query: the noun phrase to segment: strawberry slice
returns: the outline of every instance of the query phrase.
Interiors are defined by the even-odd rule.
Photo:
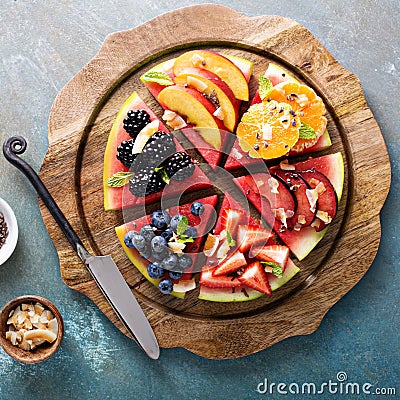
[[[262,265],[258,260],[248,266],[244,271],[243,274],[238,277],[238,281],[260,292],[270,296],[272,295],[272,291],[269,283],[267,275]]]
[[[236,271],[241,267],[247,264],[246,260],[244,256],[241,252],[237,251],[231,255],[223,260],[219,265],[217,265],[213,271],[213,276],[217,276],[226,275],[228,274]]]
[[[268,245],[263,247],[253,248],[249,255],[252,258],[256,258],[261,261],[274,262],[278,264],[282,267],[283,272],[286,266],[289,256],[289,249],[287,246],[279,245]]]
[[[206,269],[201,271],[199,284],[211,288],[219,288],[236,287],[241,286],[241,282],[236,277],[224,276],[214,276],[213,272],[215,268],[211,269]]]
[[[249,226],[243,225],[239,225],[238,228],[237,239],[237,243],[239,251],[243,253],[248,251],[254,246],[261,245],[265,245],[270,237],[274,235],[270,230],[259,227]]]
[[[225,209],[222,211],[221,218],[221,231],[226,230],[230,233],[233,238],[236,237],[237,231],[238,226],[243,223],[247,222],[246,219],[244,212],[234,209]]]

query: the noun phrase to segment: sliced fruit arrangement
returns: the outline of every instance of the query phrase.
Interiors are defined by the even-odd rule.
[[[208,180],[173,136],[135,92],[130,96],[121,109],[116,118],[110,132],[104,158],[103,182],[105,210],[120,209],[126,206],[143,203],[145,195],[148,202],[152,202],[160,198],[162,189],[172,181],[181,181],[190,177],[194,178],[193,190],[209,186]],[[176,184],[176,191],[169,191],[170,194],[179,193],[179,188]],[[124,186],[129,187],[129,192],[124,193]]]
[[[154,205],[162,196],[169,197],[211,186],[211,182],[186,152],[177,138],[182,137],[167,130],[180,131],[192,143],[195,150],[211,167],[221,166],[222,153],[228,148],[230,152],[223,166],[227,170],[252,167],[258,162],[265,169],[265,161],[309,153],[328,148],[331,144],[323,101],[312,88],[299,82],[296,78],[278,65],[270,63],[264,75],[258,77],[259,87],[248,108],[240,118],[241,101],[249,101],[249,86],[253,65],[251,61],[206,50],[193,50],[155,66],[143,74],[140,79],[163,109],[163,124],[135,92],[131,95],[119,112],[110,133],[105,154],[103,185],[106,211],[145,203]],[[143,275],[163,293],[183,298],[186,292],[196,287],[194,272],[201,270],[199,280],[200,288],[199,299],[220,302],[248,301],[264,295],[271,296],[272,292],[290,280],[299,270],[291,259],[290,253],[302,261],[321,240],[336,215],[343,189],[344,169],[341,152],[291,164],[285,159],[267,172],[239,176],[233,180],[261,216],[261,220],[252,219],[248,210],[227,193],[219,206],[220,212],[213,227],[217,196],[206,197],[198,201],[158,211],[116,228],[116,233],[128,257]],[[236,133],[237,137],[231,148],[227,147],[229,132]]]
[[[172,59],[157,65],[142,75],[140,79],[146,86],[165,111],[163,118],[172,129],[181,129],[203,157],[212,166],[218,165],[221,155],[220,150],[224,149],[224,136],[219,133],[221,129],[233,132],[238,122],[240,102],[242,100],[248,100],[248,85],[252,72],[253,65],[250,61],[237,57],[219,54],[213,51],[188,51],[175,59]]]
[[[158,210],[149,215],[145,216],[116,228],[116,232],[122,246],[129,259],[147,280],[159,288],[162,293],[171,294],[177,297],[183,298],[186,292],[195,288],[196,284],[191,272],[196,262],[198,253],[204,236],[210,228],[209,224],[217,202],[217,196],[210,196],[191,203],[173,207],[167,210]]]
[[[230,196],[226,194],[222,206],[223,210],[216,225],[214,233],[208,236],[204,251],[208,258],[206,265],[202,269],[200,276],[200,291],[199,298],[203,300],[222,302],[243,301],[252,300],[263,295],[272,296],[272,292],[292,278],[299,270],[289,258],[289,250],[287,246],[277,245],[273,239],[274,235],[270,230],[264,228],[256,221]]]
[[[275,64],[270,63],[266,73],[259,77],[259,89],[256,93],[247,112],[243,116],[237,130],[237,134],[240,140],[238,144],[239,149],[235,149],[236,155],[245,152],[251,157],[261,157],[266,159],[277,158],[287,154],[303,154],[324,149],[331,145],[329,134],[326,128],[327,120],[324,115],[325,107],[321,98],[317,96],[313,89],[306,85],[301,84],[290,74]],[[269,102],[273,103],[272,109],[277,103],[290,105],[289,114],[299,119],[293,121],[286,117],[284,107],[277,116],[273,114],[266,118],[267,113],[271,113]],[[236,167],[235,160],[227,160],[228,170]],[[297,130],[298,135],[294,144],[295,132],[294,126]],[[234,159],[235,154],[231,154]]]
[[[336,214],[343,189],[344,179],[344,168],[342,156],[340,152],[292,164],[282,162],[279,167],[270,168],[270,174],[258,174],[235,178],[235,183],[246,195],[248,199],[258,210],[265,220],[299,260],[304,259],[323,237],[329,225]],[[275,196],[271,197],[271,187],[275,189]],[[279,184],[271,184],[271,179],[275,179]]]

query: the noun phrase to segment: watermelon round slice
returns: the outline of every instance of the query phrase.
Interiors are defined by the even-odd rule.
[[[215,208],[218,198],[216,195],[197,200],[205,206],[204,212],[201,216],[196,216],[192,214],[190,208],[192,203],[188,203],[180,206],[175,206],[168,209],[171,216],[179,213],[187,217],[189,225],[196,227],[198,236],[193,243],[188,243],[184,251],[193,259],[193,265],[189,272],[186,272],[178,282],[181,287],[187,285],[188,288],[192,288],[192,274],[190,271],[195,267],[199,250],[204,236],[209,228],[207,223],[211,218]],[[127,232],[131,230],[139,231],[145,225],[150,223],[150,215],[146,215],[138,219],[115,228],[119,240],[126,254],[132,263],[150,283],[157,286],[162,278],[158,279],[151,278],[148,274],[147,267],[152,258],[148,260],[140,256],[139,252],[135,249],[127,247],[124,242],[124,237]],[[179,298],[184,298],[185,292],[172,291],[172,295]]]

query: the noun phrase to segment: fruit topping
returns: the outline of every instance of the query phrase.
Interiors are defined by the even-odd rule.
[[[142,197],[150,194],[159,192],[166,184],[159,174],[155,172],[153,167],[149,166],[151,167],[146,167],[137,172],[134,176],[129,182],[129,189],[132,194],[137,197]]]
[[[192,214],[196,216],[199,216],[203,214],[204,212],[204,207],[203,203],[196,201],[198,202],[193,202],[190,209]]]
[[[301,122],[298,142],[293,146],[292,150],[297,151],[301,151],[304,149],[315,145],[324,132],[328,121],[324,115],[326,110],[322,99],[317,95],[313,89],[306,85],[294,82],[282,82],[273,88],[264,101],[271,101],[275,100],[279,102],[286,102],[291,106],[295,114],[299,116]]]
[[[171,219],[169,214],[167,211],[163,210],[157,210],[152,213],[150,220],[152,225],[156,228],[162,230],[166,229],[170,223]]]
[[[268,278],[268,277],[260,261],[256,261],[245,268],[243,272],[238,278],[239,281],[256,290],[270,296],[272,293]]]
[[[173,290],[173,283],[171,279],[165,278],[167,279],[163,279],[160,281],[158,286],[161,293],[166,294],[170,294]]]
[[[123,121],[123,127],[130,136],[135,140],[139,133],[147,124],[151,122],[149,114],[145,110],[141,109],[137,109],[133,110],[129,110],[126,117]]]
[[[249,254],[249,257],[256,258],[260,261],[268,262],[272,262],[277,263],[281,268],[283,272],[287,264],[289,257],[289,249],[287,246],[279,245],[266,245],[263,246],[252,248]]]
[[[131,168],[134,171],[139,171],[147,167],[158,167],[169,157],[175,152],[176,146],[172,135],[159,131],[157,131],[151,136],[140,154],[138,154]]]
[[[189,155],[185,152],[177,152],[167,159],[163,166],[166,173],[169,178],[170,179],[178,181],[182,181],[189,177],[193,174],[195,167]]]
[[[150,264],[149,262],[147,269],[148,273],[151,278],[158,279],[164,276],[165,271],[164,270],[160,263],[156,262],[151,262]]]
[[[125,167],[130,168],[137,155],[132,153],[134,142],[133,138],[129,140],[123,141],[122,141],[120,145],[117,148],[117,153],[116,157]]]
[[[269,239],[274,235],[270,230],[259,227],[248,226],[244,225],[240,225],[238,228],[237,238],[237,242],[239,251],[243,253],[248,251],[254,246],[262,245],[267,243],[268,239]]]
[[[216,276],[226,275],[228,274],[236,271],[247,264],[246,260],[244,256],[240,251],[236,251],[231,255],[223,260],[223,262],[218,265],[213,271],[213,275]]]
[[[273,159],[285,155],[293,146],[297,141],[299,137],[300,119],[293,111],[289,104],[272,100],[271,102],[253,104],[243,116],[237,128],[237,135],[240,140],[240,145],[243,150],[249,153],[251,157],[256,158]]]
[[[226,287],[228,288],[240,286],[241,282],[234,276],[229,276],[225,275],[219,276],[214,275],[214,269],[207,269],[202,271],[200,277],[200,284],[207,287],[216,288],[221,288]]]

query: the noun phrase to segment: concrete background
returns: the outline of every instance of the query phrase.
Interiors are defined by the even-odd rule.
[[[252,356],[230,361],[212,361],[200,358],[182,349],[162,349],[159,361],[151,361],[135,345],[115,329],[88,299],[64,286],[60,276],[57,255],[44,227],[34,191],[23,176],[0,157],[0,194],[14,209],[19,223],[20,233],[17,249],[9,261],[0,268],[0,307],[17,295],[34,293],[49,298],[58,306],[65,319],[66,332],[62,347],[54,357],[40,365],[24,365],[15,362],[0,349],[0,400],[23,399],[217,399],[306,398],[301,396],[257,393],[257,385],[266,378],[271,382],[297,383],[312,382],[319,385],[330,380],[337,382],[337,372],[344,371],[348,377],[346,382],[371,383],[372,389],[396,387],[399,397],[399,296],[400,282],[398,266],[399,250],[399,137],[400,48],[399,44],[400,8],[398,0],[314,1],[269,0],[247,1],[216,1],[249,16],[271,14],[293,18],[310,30],[341,64],[357,75],[361,80],[367,100],[382,130],[392,162],[392,182],[391,191],[382,213],[382,239],[376,260],[360,283],[329,311],[316,333],[308,336],[290,338]],[[52,103],[58,92],[97,52],[108,33],[134,27],[164,12],[195,3],[185,0],[102,0],[59,0],[2,0],[0,4],[0,141],[14,134],[22,134],[29,139],[29,149],[24,157],[38,171],[47,148],[47,120]],[[308,398],[353,398],[349,395],[329,394],[327,388],[323,395]],[[361,395],[356,398],[368,398],[372,396]]]

